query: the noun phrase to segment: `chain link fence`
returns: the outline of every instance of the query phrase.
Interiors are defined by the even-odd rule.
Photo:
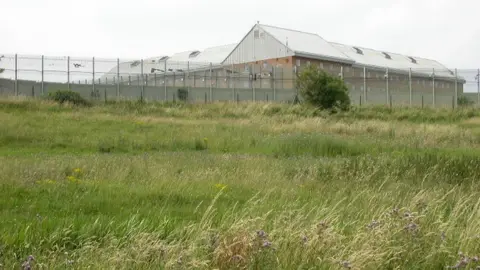
[[[135,99],[162,101],[171,101],[182,99],[192,102],[233,101],[259,101],[292,102],[298,94],[295,85],[296,73],[300,72],[306,65],[298,66],[282,66],[260,61],[255,63],[226,65],[215,63],[188,61],[174,61],[167,58],[133,59],[115,59],[35,56],[21,55],[0,55],[0,95],[12,95],[41,96],[57,90],[70,90],[78,92],[83,96],[90,99],[124,100]],[[480,104],[480,70],[476,69],[428,70],[404,69],[389,70],[384,68],[377,68],[356,66],[346,67],[333,64],[326,66],[322,64],[320,68],[343,79],[349,88],[352,103],[359,105],[366,104],[383,104],[392,105],[449,107],[457,105],[458,97],[463,96],[471,102]]]

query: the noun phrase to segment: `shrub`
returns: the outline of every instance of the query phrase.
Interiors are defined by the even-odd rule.
[[[473,101],[469,99],[467,98],[469,97],[463,96],[459,96],[457,100],[458,106],[470,106],[474,104],[474,101]]]
[[[178,99],[181,101],[186,102],[188,98],[188,91],[186,89],[180,88],[182,89],[178,89],[177,92]]]
[[[338,109],[343,110],[348,110],[350,106],[350,99],[348,93],[348,89],[342,79],[331,75],[319,69],[314,65],[310,65],[300,72],[297,79],[296,86],[304,100],[308,103],[321,109],[328,110],[334,110]]]
[[[48,98],[53,100],[61,104],[68,102],[78,106],[88,106],[90,105],[88,101],[83,98],[79,93],[72,91],[59,91],[61,90],[53,92],[48,93]]]

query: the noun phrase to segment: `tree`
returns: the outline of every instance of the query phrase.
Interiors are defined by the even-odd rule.
[[[341,78],[329,74],[313,65],[310,65],[298,74],[296,85],[301,95],[306,102],[321,109],[328,110],[348,110],[350,106],[350,99],[348,93],[348,88]]]

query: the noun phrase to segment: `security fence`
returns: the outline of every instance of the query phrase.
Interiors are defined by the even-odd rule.
[[[255,63],[226,65],[221,64],[189,61],[180,61],[164,58],[152,58],[141,60],[36,56],[0,55],[0,95],[14,95],[41,96],[55,90],[70,90],[78,92],[86,98],[107,100],[138,99],[163,101],[183,99],[190,102],[233,101],[260,101],[291,102],[299,95],[295,87],[296,74],[306,66],[282,66],[260,61]],[[377,104],[448,107],[457,105],[458,97],[463,96],[480,105],[480,71],[476,69],[434,69],[430,70],[402,69],[389,70],[384,68],[355,66],[347,67],[333,64],[328,66],[319,66],[324,70],[343,79],[349,88],[350,96],[354,104]]]

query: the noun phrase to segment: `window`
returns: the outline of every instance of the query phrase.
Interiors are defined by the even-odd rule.
[[[193,58],[199,55],[200,53],[200,51],[192,51],[194,52],[190,53],[189,58]]]
[[[350,67],[347,66],[345,69],[345,71],[346,73],[350,73]]]
[[[296,61],[296,66],[301,66],[301,61],[302,60],[298,59]]]
[[[324,69],[324,67],[323,63],[320,63],[319,65],[321,69]]]
[[[387,59],[391,59],[391,57],[388,53],[382,52],[382,53],[385,57]]]
[[[330,64],[330,70],[333,70],[334,68],[334,64]]]
[[[254,38],[257,39],[259,38],[260,34],[259,30],[254,30]]]
[[[309,61],[307,61],[306,64],[308,66],[310,66],[311,62]]]
[[[356,47],[353,47],[353,49],[357,52],[355,53],[363,55],[363,51],[360,49]]]

